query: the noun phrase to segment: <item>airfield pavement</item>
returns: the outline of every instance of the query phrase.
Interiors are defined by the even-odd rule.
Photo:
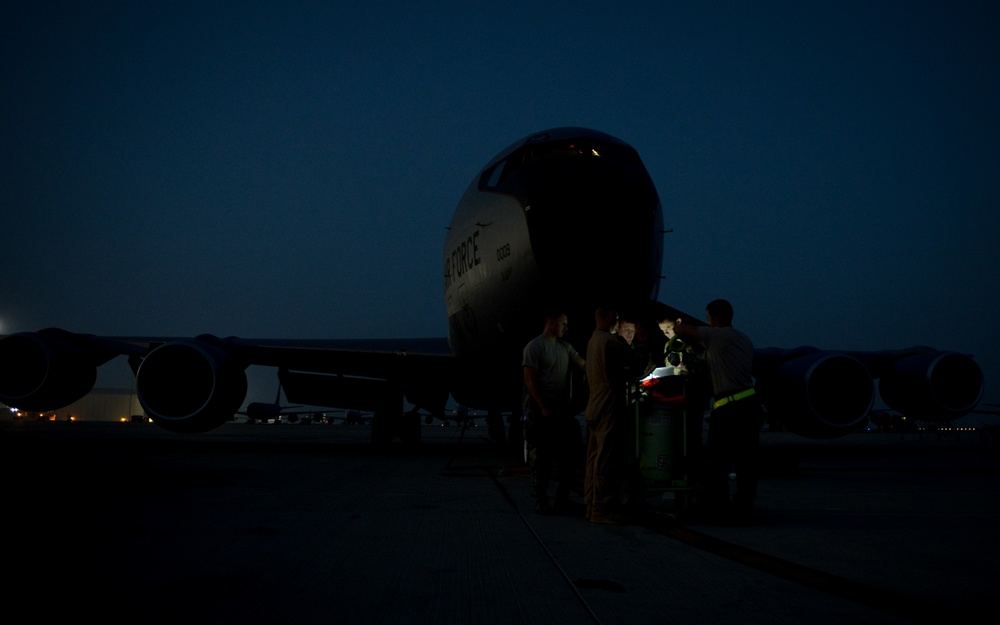
[[[372,449],[367,425],[227,425],[207,434],[180,437],[148,424],[0,422],[0,459],[3,475],[4,609],[22,622],[69,618],[110,623],[547,623],[891,624],[994,622],[1000,605],[1000,442],[965,432],[961,436],[857,434],[830,441],[813,441],[782,433],[762,434],[762,452],[768,461],[758,497],[759,523],[746,527],[711,526],[671,519],[672,493],[650,496],[651,515],[641,524],[601,526],[576,517],[535,515],[529,476],[516,452],[486,440],[484,428],[423,426],[423,444]]]

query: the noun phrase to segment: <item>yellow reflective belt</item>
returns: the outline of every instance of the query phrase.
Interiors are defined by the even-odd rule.
[[[718,408],[730,402],[736,401],[756,394],[754,388],[751,388],[744,391],[719,399],[714,403],[713,407]]]

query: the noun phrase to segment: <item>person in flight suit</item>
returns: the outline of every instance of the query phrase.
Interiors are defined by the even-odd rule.
[[[588,432],[587,454],[584,492],[588,521],[603,524],[619,524],[628,521],[620,509],[622,491],[629,467],[628,454],[629,417],[628,410],[627,383],[630,369],[638,375],[643,369],[636,364],[637,355],[627,340],[613,334],[619,321],[615,309],[600,307],[595,310],[595,329],[588,343],[586,364],[589,395],[585,416]]]

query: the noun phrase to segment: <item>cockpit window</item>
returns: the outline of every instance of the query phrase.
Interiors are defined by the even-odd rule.
[[[567,139],[534,144],[530,143],[516,151],[483,173],[479,185],[479,189],[517,194],[514,190],[505,188],[504,181],[517,171],[529,166],[569,158],[593,158],[623,163],[638,162],[638,154],[630,147],[612,143],[608,143],[590,138]]]
[[[508,161],[505,159],[495,165],[484,173],[481,179],[480,188],[484,187],[490,189],[496,188],[503,177],[504,166]]]
[[[539,145],[530,146],[525,153],[523,162],[528,163],[536,160],[554,156],[583,157],[600,157],[607,154],[610,150],[609,146],[591,140],[581,141],[569,141],[551,142]]]

